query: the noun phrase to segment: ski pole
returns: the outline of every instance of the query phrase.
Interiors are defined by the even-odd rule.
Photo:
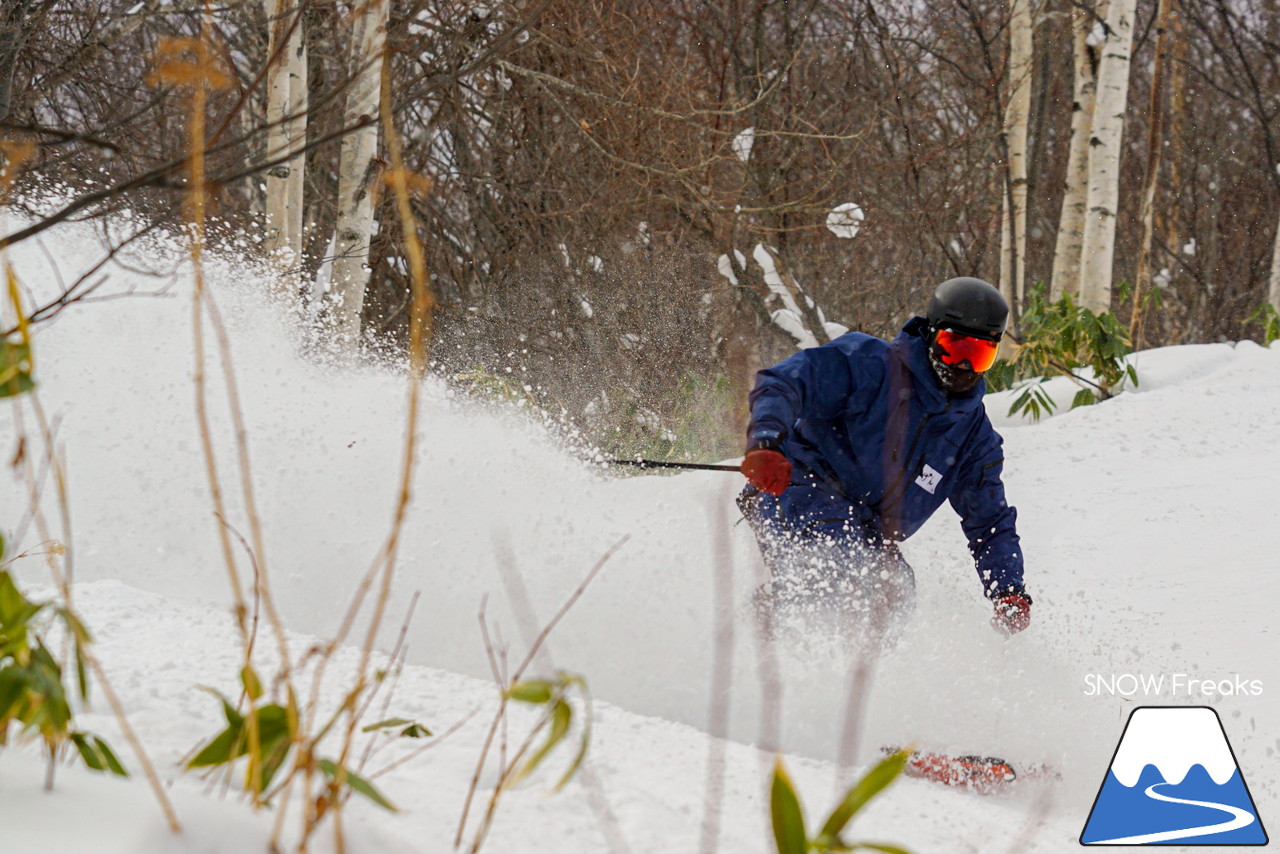
[[[641,468],[667,468],[718,471],[741,472],[739,466],[716,464],[684,463],[678,462],[656,461],[643,459],[612,459],[604,461],[611,465],[623,465]]]

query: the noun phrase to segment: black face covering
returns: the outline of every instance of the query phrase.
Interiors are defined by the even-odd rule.
[[[939,356],[937,343],[931,341],[929,349],[929,362],[941,387],[950,394],[962,394],[973,390],[981,379],[983,374],[959,367],[948,365],[942,362]]]

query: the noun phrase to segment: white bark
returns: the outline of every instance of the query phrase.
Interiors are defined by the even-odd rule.
[[[338,345],[355,349],[359,342],[361,310],[369,276],[368,258],[373,225],[378,127],[376,122],[344,137],[340,153],[338,199],[339,207],[334,241],[335,253],[329,297]],[[369,0],[351,13],[357,16],[352,25],[352,80],[348,89],[344,121],[348,125],[356,124],[362,116],[376,116],[378,112],[381,70],[390,0]]]
[[[1026,227],[1028,165],[1027,160],[1028,120],[1031,106],[1033,54],[1033,25],[1031,0],[1010,0],[1010,50],[1009,69],[1010,91],[1005,117],[1004,131],[1008,156],[1008,187],[1003,195],[1001,289],[1010,306],[1016,306],[1015,317],[1022,306],[1025,287]]]
[[[302,21],[297,19],[302,7],[287,0],[266,0],[265,6],[270,28],[268,56],[273,58],[282,39],[287,38],[280,54],[267,71],[267,128],[266,157],[275,159],[291,151],[299,151],[305,144],[307,120],[306,54]],[[266,233],[264,237],[264,249],[274,257],[283,270],[296,267],[302,255],[302,192],[304,177],[304,156],[298,154],[285,163],[275,166],[265,174],[265,195]]]
[[[1120,168],[1123,140],[1124,118],[1127,102],[1132,36],[1136,0],[1112,0],[1106,18],[1107,32],[1099,65],[1093,130],[1089,155],[1089,176],[1081,258],[1080,292],[1082,305],[1096,312],[1110,310]]]
[[[1280,313],[1280,219],[1277,223],[1277,230],[1274,242],[1269,285],[1269,303],[1276,311]],[[1280,163],[1276,167],[1280,172]]]
[[[307,132],[307,111],[309,107],[308,74],[308,56],[301,20],[297,29],[298,34],[296,48],[290,47],[297,73],[290,74],[290,97],[293,113],[289,135],[290,143],[295,154],[289,163],[288,196],[286,225],[289,242],[289,249],[294,258],[294,270],[298,267],[303,253],[305,233],[304,198],[305,176],[305,149]]]
[[[1055,246],[1055,253],[1050,286],[1050,300],[1057,301],[1066,293],[1079,297],[1080,262],[1086,206],[1089,154],[1097,83],[1088,38],[1095,21],[1087,9],[1077,7],[1073,9],[1074,77],[1073,106],[1069,154],[1064,193]],[[1105,14],[1105,9],[1100,9],[1099,14]]]
[[[1142,224],[1142,240],[1139,250],[1134,280],[1130,329],[1130,341],[1135,348],[1140,346],[1144,296],[1151,286],[1151,249],[1155,231],[1155,198],[1164,148],[1164,122],[1163,95],[1168,39],[1172,0],[1158,0],[1156,49],[1154,58],[1149,106],[1147,167],[1145,173],[1140,217]]]

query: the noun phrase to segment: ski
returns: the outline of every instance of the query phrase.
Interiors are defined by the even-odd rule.
[[[992,756],[966,755],[957,756],[923,751],[913,751],[903,771],[904,776],[916,779],[922,779],[981,794],[991,794],[1008,789],[1019,779],[1039,779],[1056,777],[1053,772],[1042,766],[1022,769],[1021,774],[1006,760]],[[882,750],[890,754],[903,749],[887,747]]]

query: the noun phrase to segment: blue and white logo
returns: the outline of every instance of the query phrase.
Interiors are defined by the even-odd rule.
[[[1216,711],[1208,707],[1139,707],[1132,712],[1079,841],[1084,845],[1179,845],[1264,846],[1269,841]]]

